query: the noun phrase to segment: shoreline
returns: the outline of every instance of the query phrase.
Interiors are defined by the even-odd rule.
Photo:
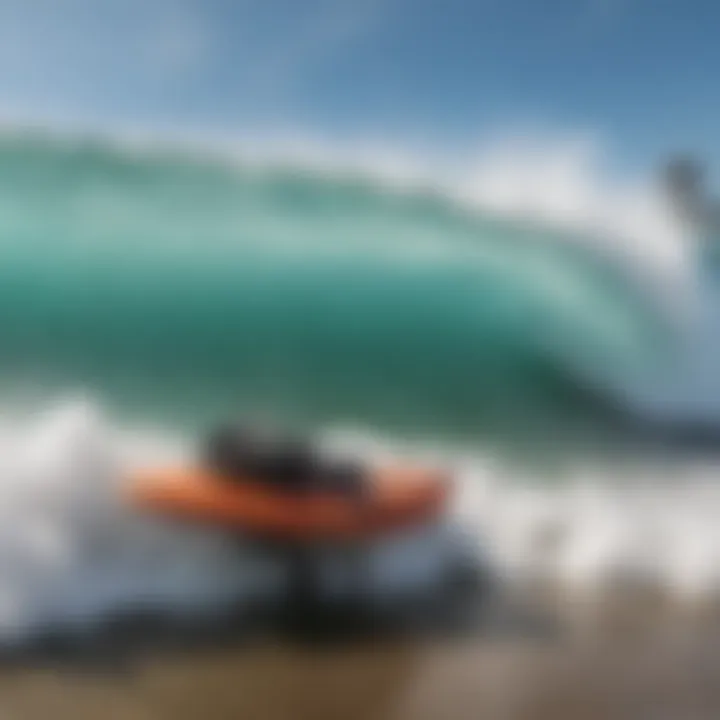
[[[125,720],[257,718],[264,720],[314,720],[384,718],[388,720],[478,720],[593,720],[603,718],[703,720],[720,717],[720,613],[715,607],[689,614],[645,598],[619,600],[600,608],[562,606],[539,597],[526,604],[528,610],[558,621],[549,632],[532,633],[515,619],[491,623],[473,634],[454,638],[389,637],[323,645],[306,645],[280,640],[235,641],[219,627],[197,645],[158,642],[125,657],[92,653],[82,661],[28,659],[0,668],[0,717],[29,719],[54,717],[59,720],[103,717]]]

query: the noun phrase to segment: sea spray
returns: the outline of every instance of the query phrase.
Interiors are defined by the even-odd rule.
[[[130,469],[191,458],[193,449],[159,432],[142,436],[115,423],[90,402],[64,400],[5,442],[0,489],[3,522],[0,546],[0,639],[4,645],[33,638],[53,628],[80,634],[97,628],[116,615],[149,610],[166,617],[219,616],[254,600],[278,598],[284,586],[282,568],[228,534],[162,518],[129,505],[125,490]],[[713,601],[720,591],[716,560],[720,553],[720,537],[712,522],[720,508],[720,495],[710,467],[690,463],[673,471],[676,483],[663,478],[668,469],[650,460],[625,466],[571,466],[550,486],[528,469],[523,478],[504,469],[502,460],[478,454],[472,461],[460,457],[457,494],[448,523],[377,544],[371,551],[364,593],[381,601],[403,600],[433,592],[447,580],[447,570],[468,548],[499,588],[529,588],[540,582],[553,586],[572,606],[573,598],[608,599],[631,583],[646,583],[682,609]],[[366,455],[370,444],[381,450],[368,458],[375,463],[395,458],[449,462],[453,453],[430,453],[421,447],[413,455],[411,443],[395,443],[369,435],[355,449]],[[324,440],[332,446],[332,432]]]

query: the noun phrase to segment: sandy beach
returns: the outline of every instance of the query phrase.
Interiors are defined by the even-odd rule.
[[[680,617],[648,606],[631,608],[627,603],[582,626],[564,622],[553,632],[530,637],[527,632],[500,631],[454,639],[391,639],[320,646],[274,641],[241,646],[228,643],[211,643],[185,650],[156,647],[120,661],[53,662],[34,660],[5,667],[0,680],[0,718],[11,720],[106,718],[110,720],[185,720],[246,718],[264,720],[365,720],[476,720],[593,720],[597,719],[710,720],[720,716],[720,625],[713,614]]]
[[[306,720],[383,718],[401,720],[473,718],[579,720],[601,718],[711,720],[720,714],[720,670],[717,646],[699,642],[683,649],[652,646],[630,652],[620,648],[567,649],[474,643],[460,647],[395,646],[321,653],[274,648],[250,652],[205,652],[193,657],[147,661],[129,671],[106,673],[53,668],[14,670],[2,674],[0,708],[4,719],[70,718],[147,719],[254,718]]]

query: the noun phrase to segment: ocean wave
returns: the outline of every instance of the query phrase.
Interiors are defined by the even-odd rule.
[[[367,145],[323,148],[319,143],[257,142],[244,153],[241,142],[213,152],[157,146],[130,151],[102,140],[9,135],[0,141],[2,198],[0,292],[5,335],[0,371],[5,386],[86,384],[138,406],[183,407],[200,421],[235,404],[268,403],[275,411],[328,421],[344,419],[471,431],[501,425],[503,433],[533,417],[537,426],[564,415],[575,426],[580,416],[597,414],[604,392],[621,391],[663,358],[662,341],[686,309],[687,247],[648,189],[616,186],[597,172],[587,145],[518,150],[515,144],[495,145],[478,162],[433,168],[406,162],[406,182],[389,186],[390,169],[403,166]]]

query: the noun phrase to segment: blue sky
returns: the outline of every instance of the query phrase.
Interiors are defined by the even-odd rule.
[[[676,147],[701,152],[720,165],[720,82],[720,3],[713,0],[363,0],[0,0],[0,114],[11,117],[76,120],[109,124],[137,123],[208,127],[237,131],[272,123],[334,134],[415,137],[458,148],[487,131],[523,125],[547,126],[560,131],[594,130],[607,138],[616,154],[631,164],[653,163],[663,152]]]

